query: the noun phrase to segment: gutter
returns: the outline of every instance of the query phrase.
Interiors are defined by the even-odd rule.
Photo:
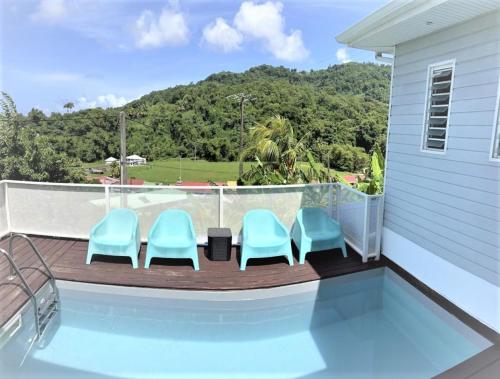
[[[376,52],[375,55],[375,60],[380,62],[388,64],[388,65],[392,65],[394,61],[394,55],[384,55],[384,53],[380,52]]]

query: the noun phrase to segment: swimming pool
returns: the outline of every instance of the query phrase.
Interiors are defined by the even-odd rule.
[[[429,378],[488,348],[492,344],[430,300],[388,268],[381,268],[321,281],[265,290],[217,293],[147,290],[87,285],[61,285],[62,308],[59,322],[47,336],[43,347],[34,347],[19,368],[26,345],[26,322],[21,330],[0,351],[1,372],[9,378],[191,378],[195,377],[234,378]]]

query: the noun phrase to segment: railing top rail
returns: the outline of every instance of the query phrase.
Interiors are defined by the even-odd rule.
[[[260,189],[293,188],[300,188],[316,186],[326,186],[330,184],[337,184],[335,183],[313,183],[301,184],[279,185],[261,185],[239,186],[191,186],[169,185],[120,185],[98,184],[74,183],[37,182],[29,181],[3,180],[0,183],[6,183],[39,186],[50,186],[73,187],[82,187],[105,188],[105,187],[121,189],[175,189],[184,190],[182,189],[191,190],[213,190],[228,189],[232,190],[243,189]]]
[[[181,191],[184,190],[208,190],[212,191],[227,190],[238,191],[236,190],[267,189],[299,188],[314,187],[319,187],[331,185],[339,186],[347,190],[358,194],[363,197],[376,198],[383,196],[382,194],[369,195],[342,183],[335,182],[329,183],[315,183],[299,184],[277,185],[260,185],[238,186],[190,186],[168,185],[120,185],[98,184],[74,183],[37,182],[29,181],[3,180],[0,183],[40,186],[76,187],[85,188],[101,188],[104,190],[105,188],[116,189],[133,189],[137,190],[144,189],[176,189]]]
[[[367,194],[349,186],[342,183],[334,183],[341,187],[345,189],[358,194],[361,196],[371,198],[378,198],[383,196],[383,192],[382,194],[375,194],[373,195]]]

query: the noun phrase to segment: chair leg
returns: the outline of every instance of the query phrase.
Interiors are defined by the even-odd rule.
[[[342,237],[341,242],[341,247],[344,258],[348,257],[347,256],[346,245],[344,240]]]
[[[147,269],[149,269],[150,268],[150,264],[153,257],[146,255],[145,262],[145,266],[143,266]]]
[[[291,252],[289,252],[286,256],[288,260],[290,266],[293,266],[294,264],[293,256]]]
[[[197,258],[193,258],[192,260],[194,269],[195,271],[199,271],[199,262]]]
[[[242,256],[241,258],[240,269],[241,271],[245,271],[246,269],[247,262],[248,258]]]
[[[303,264],[305,263],[305,259],[307,252],[304,252],[300,251],[299,254],[299,264]]]
[[[138,267],[138,257],[136,256],[131,256],[132,266],[135,269],[139,268]]]
[[[93,254],[89,252],[87,255],[86,260],[86,264],[90,264],[92,260]]]

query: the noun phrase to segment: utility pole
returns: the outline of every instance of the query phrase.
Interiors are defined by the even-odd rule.
[[[182,158],[180,154],[179,155],[179,176],[178,183],[181,184],[182,184]]]
[[[232,99],[238,101],[240,110],[240,130],[239,153],[239,177],[241,178],[243,174],[243,162],[242,157],[244,141],[243,142],[244,136],[244,108],[246,102],[256,100],[251,94],[239,93],[227,96],[228,99]]]
[[[122,110],[119,114],[119,119],[120,141],[120,185],[124,185],[128,184],[127,172],[126,155],[127,154],[126,149],[126,127],[125,114]]]

